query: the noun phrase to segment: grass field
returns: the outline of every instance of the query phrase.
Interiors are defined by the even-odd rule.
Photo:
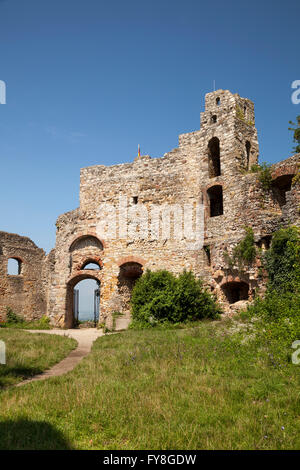
[[[61,360],[76,346],[76,341],[69,338],[65,338],[54,335],[39,334],[22,331],[18,329],[0,329],[0,339],[6,343],[7,359],[6,365],[0,364],[0,390],[8,386],[19,382],[24,379],[40,373]]]
[[[70,373],[61,377],[29,384],[19,389],[13,388],[0,392],[1,407],[0,414],[0,449],[6,449],[300,449],[300,406],[299,401],[300,367],[289,363],[276,365],[271,363],[263,345],[259,346],[243,339],[243,333],[230,334],[231,322],[206,322],[191,330],[160,330],[128,331],[99,338],[94,344],[92,352]]]

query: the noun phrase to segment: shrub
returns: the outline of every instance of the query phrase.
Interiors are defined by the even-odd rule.
[[[246,234],[244,238],[237,244],[233,251],[233,259],[237,262],[239,266],[243,266],[245,264],[251,264],[255,260],[256,254],[256,250],[253,229],[250,227],[246,227],[245,230]]]
[[[45,315],[43,315],[40,319],[29,322],[28,323],[28,327],[34,329],[51,329],[50,324],[50,318]]]
[[[175,289],[176,279],[171,273],[165,270],[162,270],[154,272],[147,270],[137,281],[133,289],[131,302],[132,308],[132,316],[134,320],[145,321],[151,323],[151,319],[160,320],[164,318],[168,318],[169,310],[172,309],[172,297]]]
[[[138,279],[133,290],[131,302],[133,322],[138,322],[146,326],[153,326],[159,323],[168,321],[174,323],[198,320],[205,318],[216,318],[220,312],[220,310],[211,294],[204,288],[201,280],[196,279],[193,273],[184,271],[178,278],[169,272],[164,270],[153,272],[147,270],[145,274]]]
[[[250,227],[245,227],[245,231],[246,233],[244,238],[234,247],[232,257],[231,257],[226,249],[224,250],[223,254],[224,260],[231,270],[236,265],[238,266],[239,270],[243,271],[242,270],[245,265],[249,266],[255,260],[256,254],[256,250],[253,229]]]
[[[271,246],[264,256],[263,262],[268,274],[268,290],[276,289],[282,291],[292,291],[299,288],[300,284],[300,244],[299,229],[296,227],[289,227],[278,230],[273,236]]]
[[[264,162],[260,165],[256,164],[252,165],[251,170],[252,173],[257,173],[258,175],[258,179],[264,191],[266,192],[270,191],[272,184],[272,182],[271,165],[268,164]]]
[[[201,280],[195,278],[194,274],[191,272],[184,271],[177,279],[174,295],[174,315],[172,320],[176,322],[187,321],[192,321],[197,319],[210,318],[216,318],[220,312],[220,310],[211,294],[204,288]]]
[[[11,324],[17,324],[24,323],[25,320],[20,316],[15,313],[10,307],[6,307],[6,323]]]
[[[268,279],[267,290],[264,298],[256,298],[253,304],[248,307],[247,314],[251,317],[255,316],[260,320],[257,324],[257,335],[264,343],[271,353],[272,357],[282,358],[287,352],[290,353],[290,348],[293,341],[300,338],[300,244],[299,229],[295,227],[288,227],[277,231],[273,236],[270,249],[266,253],[263,261],[268,274]]]

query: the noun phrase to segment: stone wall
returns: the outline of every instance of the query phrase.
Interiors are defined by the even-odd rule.
[[[29,320],[40,318],[47,310],[46,292],[48,287],[45,272],[45,255],[44,251],[36,246],[29,238],[10,233],[0,232],[0,320],[5,320],[7,307],[9,307],[16,313]],[[13,259],[17,261],[19,265],[19,273],[12,275],[8,274],[8,259]]]

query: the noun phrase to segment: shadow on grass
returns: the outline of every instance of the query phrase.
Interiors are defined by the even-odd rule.
[[[42,373],[44,371],[40,368],[34,367],[27,367],[15,365],[13,367],[1,365],[0,368],[0,391],[7,387],[13,385],[26,379]]]
[[[44,421],[30,421],[25,419],[15,420],[0,422],[0,450],[72,450],[72,448],[61,432],[57,430],[50,424]]]

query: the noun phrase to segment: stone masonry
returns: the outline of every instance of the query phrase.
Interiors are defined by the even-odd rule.
[[[34,244],[29,238],[5,232],[0,232],[0,320],[5,318],[6,314],[6,308],[9,307],[17,314],[21,315],[27,319],[36,319],[44,315],[47,309],[46,294],[47,286],[46,259],[45,252]],[[14,259],[18,266],[18,272],[13,275],[9,275],[7,271],[8,259]]]
[[[251,301],[256,294],[263,291],[265,282],[258,257],[255,263],[242,271],[236,266],[228,266],[224,252],[231,253],[234,247],[244,236],[246,226],[253,228],[256,244],[262,251],[268,247],[274,230],[290,223],[300,226],[300,186],[291,182],[299,170],[300,158],[298,154],[272,166],[272,189],[266,192],[260,184],[257,174],[250,171],[257,162],[259,152],[253,102],[227,90],[218,90],[205,96],[205,110],[201,115],[201,130],[179,136],[179,146],[162,157],[138,156],[130,163],[109,166],[99,165],[81,169],[80,178],[80,206],[75,210],[62,215],[57,220],[56,246],[47,257],[32,242],[31,256],[7,250],[8,239],[14,235],[6,234],[0,257],[4,274],[7,256],[24,258],[24,271],[14,280],[4,275],[0,306],[10,306],[27,315],[37,316],[46,313],[54,326],[72,327],[74,323],[73,306],[73,289],[79,281],[89,278],[97,280],[100,287],[100,322],[112,328],[114,312],[122,312],[125,318],[130,319],[130,297],[133,285],[144,270],[168,269],[176,274],[185,269],[190,270],[203,279],[207,287],[214,293],[226,312],[236,308],[243,301]],[[186,214],[190,214],[194,231],[203,232],[203,243],[193,243],[185,231]],[[33,295],[26,294],[25,283],[31,281]],[[166,231],[159,222],[170,220],[170,231]],[[33,272],[29,281],[25,279],[25,266],[28,261],[27,271]],[[204,206],[204,217],[199,219],[196,210]],[[99,269],[89,269],[89,263],[94,263]],[[17,283],[15,293],[13,281]],[[21,283],[23,291],[19,293]]]

